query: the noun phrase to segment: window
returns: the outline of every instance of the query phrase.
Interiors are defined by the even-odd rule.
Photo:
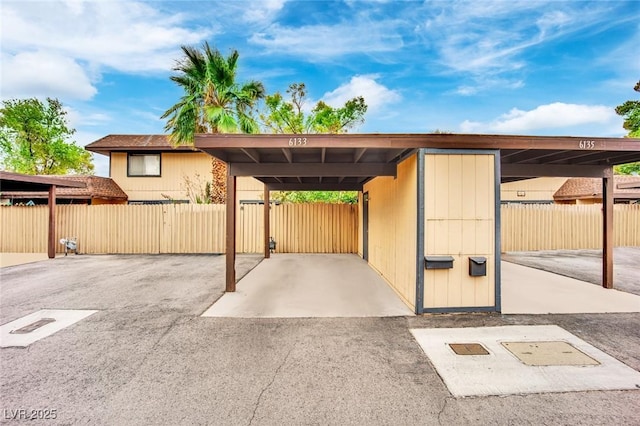
[[[159,153],[155,154],[128,154],[128,167],[127,172],[128,176],[140,177],[145,176],[153,176],[157,177],[161,176],[161,157]]]

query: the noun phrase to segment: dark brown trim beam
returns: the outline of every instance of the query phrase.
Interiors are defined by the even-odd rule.
[[[606,170],[610,168],[606,166],[580,165],[557,165],[535,164],[501,164],[501,173],[502,177],[592,177],[596,178],[603,177]]]
[[[270,190],[287,191],[362,191],[362,184],[354,182],[336,183],[328,183],[324,182],[310,183],[304,182],[306,183],[271,183],[267,184]]]
[[[204,152],[208,154],[213,157],[217,158],[222,161],[224,162],[228,162],[229,158],[229,157],[228,153],[221,149],[207,149],[201,151]]]
[[[226,246],[225,250],[226,254],[226,279],[225,292],[235,292],[236,288],[235,258],[236,256],[236,177],[229,173],[229,166],[227,169],[227,187],[226,210]]]
[[[321,163],[325,163],[326,157],[326,148],[322,148],[321,151]]]
[[[199,149],[232,148],[288,148],[290,137],[304,138],[306,144],[290,149],[295,150],[326,148],[395,148],[399,149],[418,148],[453,148],[476,149],[511,149],[598,151],[634,151],[640,153],[640,139],[632,138],[571,137],[565,136],[530,136],[463,134],[322,134],[296,135],[274,134],[249,135],[244,134],[200,134],[195,136],[195,147]]]
[[[48,199],[49,212],[48,235],[48,258],[52,259],[55,258],[56,252],[56,210],[56,186],[52,184],[49,188]]]
[[[257,164],[251,163],[232,163],[228,165],[230,173],[235,176],[249,176],[264,177],[268,176],[289,177],[307,177],[330,176],[334,177],[347,176],[396,176],[396,165],[392,163],[359,163],[355,164],[347,163],[264,163]]]
[[[282,151],[284,155],[288,162],[288,163],[292,163],[293,161],[291,150],[287,148],[282,148]]]
[[[360,149],[356,149],[354,153],[354,158],[353,162],[356,163],[358,163],[364,154],[367,150],[366,148],[358,148]]]
[[[270,240],[270,191],[267,185],[264,185],[264,202],[263,206],[264,208],[263,212],[264,230],[264,258],[270,258],[270,250],[269,246]]]
[[[259,152],[255,149],[247,148],[243,148],[242,151],[243,152],[256,163],[260,163],[260,156]]]
[[[619,189],[631,189],[640,188],[640,181],[636,182],[631,182],[623,183],[619,183],[615,186]]]
[[[612,168],[607,168],[608,173],[602,178],[603,208],[603,245],[602,278],[602,285],[604,288],[613,289],[613,259],[614,237],[614,194],[614,181]]]

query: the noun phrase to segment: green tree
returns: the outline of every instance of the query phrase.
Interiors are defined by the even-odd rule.
[[[92,174],[94,169],[91,154],[70,139],[76,130],[68,127],[66,113],[60,101],[56,99],[46,98],[46,104],[35,98],[28,99],[15,99],[3,101],[0,110],[0,162],[5,170],[32,175],[43,174],[47,175],[58,174]]]
[[[174,67],[175,74],[169,78],[184,90],[184,94],[177,103],[168,109],[160,118],[167,119],[165,131],[169,132],[169,140],[174,145],[193,145],[195,133],[258,133],[259,127],[253,116],[255,105],[266,94],[262,82],[252,81],[240,84],[236,81],[239,54],[235,49],[226,58],[216,49],[212,48],[206,41],[201,50],[195,47],[181,46],[185,57]],[[223,203],[226,196],[226,164],[214,158],[212,166],[213,181],[212,202]]]
[[[616,113],[624,118],[623,127],[629,132],[627,137],[640,138],[640,101],[636,100],[629,100],[618,106],[615,109]],[[636,162],[613,167],[617,174],[640,174],[640,162]],[[640,92],[640,80],[634,85],[634,91]]]
[[[266,130],[273,133],[283,133],[294,134],[345,133],[363,122],[367,107],[363,97],[355,97],[347,101],[342,107],[334,108],[322,101],[317,102],[315,106],[306,114],[304,109],[307,98],[307,91],[304,83],[292,83],[286,91],[290,98],[286,101],[280,93],[267,96],[265,100],[265,110],[260,116]],[[273,193],[273,198],[282,202],[303,203],[317,202],[322,203],[357,203],[357,192],[353,191],[281,191]]]
[[[315,106],[305,115],[304,107],[307,100],[307,91],[304,83],[292,83],[286,92],[291,99],[287,100],[279,93],[267,96],[265,100],[265,110],[260,116],[266,130],[273,133],[311,134],[324,133],[345,133],[363,122],[367,110],[367,106],[362,96],[350,99],[342,107],[334,108],[321,101],[317,102]]]
[[[319,203],[342,204],[354,204],[358,202],[358,195],[357,191],[275,191],[272,198],[275,200],[286,203]]]
[[[640,100],[629,100],[618,106],[615,108],[616,113],[624,118],[623,128],[629,131],[628,137],[640,138]],[[634,85],[634,91],[640,92],[640,80]]]

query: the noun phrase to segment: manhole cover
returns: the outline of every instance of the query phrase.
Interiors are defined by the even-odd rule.
[[[458,355],[489,355],[489,353],[481,344],[475,343],[450,343],[449,345],[452,350]]]
[[[538,342],[502,342],[501,344],[514,355],[524,364],[532,366],[576,366],[599,365],[599,362],[576,348],[572,345],[566,342],[560,341],[540,341]]]
[[[22,327],[16,330],[10,331],[10,334],[25,334],[30,333],[50,323],[55,322],[55,319],[51,318],[42,318],[42,319]]]

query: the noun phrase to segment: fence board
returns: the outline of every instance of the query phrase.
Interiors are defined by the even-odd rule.
[[[519,204],[510,204],[501,206],[502,251],[527,251],[565,249],[600,249],[602,245],[602,206],[598,204],[591,205]],[[614,209],[614,241],[616,246],[640,246],[640,205],[633,205],[615,204]]]
[[[77,237],[81,253],[222,253],[225,249],[225,209],[223,205],[176,204],[172,205],[57,205],[57,225],[56,240],[68,237]],[[599,249],[602,243],[601,205],[517,205],[513,204],[501,206],[502,238],[502,251],[550,250],[555,249]],[[357,253],[358,223],[358,211],[356,205],[304,204],[283,204],[270,207],[271,227],[269,235],[277,241],[277,252],[328,253]],[[37,253],[46,252],[47,246],[48,206],[12,206],[0,208],[0,252]],[[263,205],[244,205],[238,210],[237,249],[238,253],[261,253],[263,249]],[[640,205],[614,205],[614,240],[616,246],[640,246]],[[58,251],[63,251],[62,245],[57,246]]]
[[[165,205],[57,205],[56,239],[67,238],[77,238],[80,253],[100,254],[107,253],[129,254],[150,253],[222,253],[225,249],[225,222],[226,214],[224,205],[169,204]],[[271,234],[278,243],[277,252],[336,253],[354,253],[357,248],[357,206],[317,204],[310,205],[287,204],[271,207]],[[12,206],[0,208],[0,223],[2,227],[0,252],[46,252],[48,210],[47,206]],[[244,205],[238,210],[237,225],[237,252],[242,253],[263,253],[263,205]],[[58,245],[58,251],[63,251],[63,245]]]

